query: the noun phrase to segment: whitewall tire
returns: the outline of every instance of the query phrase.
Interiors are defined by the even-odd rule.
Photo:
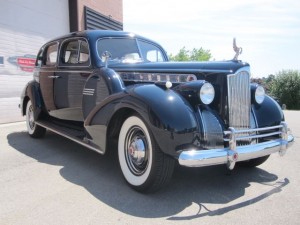
[[[118,145],[118,154],[120,166],[125,179],[135,190],[143,192],[152,192],[158,190],[168,182],[171,178],[174,166],[174,159],[173,159],[161,152],[152,135],[151,132],[143,121],[139,116],[131,116],[124,121],[120,131]]]
[[[44,136],[46,132],[46,129],[37,125],[35,122],[34,115],[34,109],[31,101],[29,100],[26,106],[26,122],[27,130],[30,136],[34,138],[40,138]]]

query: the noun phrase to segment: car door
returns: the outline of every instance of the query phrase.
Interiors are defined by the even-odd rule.
[[[39,53],[36,67],[37,71],[35,72],[36,74],[37,72],[40,85],[40,88],[44,103],[47,111],[50,113],[55,110],[57,108],[54,102],[54,93],[53,91],[54,83],[56,75],[55,76],[57,65],[57,59],[59,42],[54,42],[47,44]]]
[[[66,120],[83,121],[82,106],[83,89],[87,79],[91,73],[91,63],[89,50],[89,46],[87,40],[83,38],[71,38],[62,42],[60,50],[59,59],[59,65],[57,70],[54,75],[53,89],[54,95],[53,93],[54,98],[53,99],[56,109],[50,112],[50,115],[62,119]]]

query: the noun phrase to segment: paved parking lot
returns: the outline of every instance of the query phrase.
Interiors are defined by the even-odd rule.
[[[61,137],[49,132],[44,139],[37,140],[31,138],[27,135],[24,122],[0,125],[0,224],[31,224],[73,224],[211,224],[250,224],[300,224],[300,156],[299,152],[300,142],[300,111],[285,111],[286,119],[293,131],[296,142],[283,158],[278,155],[272,155],[266,163],[255,169],[236,168],[230,175],[223,166],[204,168],[187,168],[177,167],[170,185],[159,193],[144,195],[131,190],[123,179],[116,159],[111,156],[102,156]]]

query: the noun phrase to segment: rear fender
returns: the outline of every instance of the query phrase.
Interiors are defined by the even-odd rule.
[[[24,116],[26,114],[26,110],[27,102],[30,100],[32,103],[34,110],[34,119],[37,120],[41,114],[42,110],[44,106],[43,101],[41,95],[39,83],[38,83],[35,81],[30,81],[26,86],[23,91],[21,95],[21,105],[20,103],[21,114]]]

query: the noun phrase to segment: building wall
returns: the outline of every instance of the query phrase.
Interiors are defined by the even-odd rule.
[[[36,55],[41,46],[50,39],[69,32],[68,0],[38,0],[11,0],[7,1],[1,1],[0,8],[0,123],[10,122],[23,120],[24,118],[20,116],[20,111],[18,107],[21,92],[28,81],[32,79],[32,73]]]
[[[116,21],[123,22],[123,0],[0,0],[0,94],[0,123],[14,122],[24,120],[21,116],[18,107],[21,93],[27,82],[32,80],[32,73],[36,56],[40,47],[49,40],[53,38],[70,32],[84,29],[84,5]]]
[[[79,30],[84,30],[84,6],[86,6],[93,9],[93,10],[97,11],[106,16],[110,17],[110,18],[119,22],[123,23],[123,0],[113,0],[115,1],[109,0],[96,0],[98,1],[92,0],[78,0],[78,18]]]

